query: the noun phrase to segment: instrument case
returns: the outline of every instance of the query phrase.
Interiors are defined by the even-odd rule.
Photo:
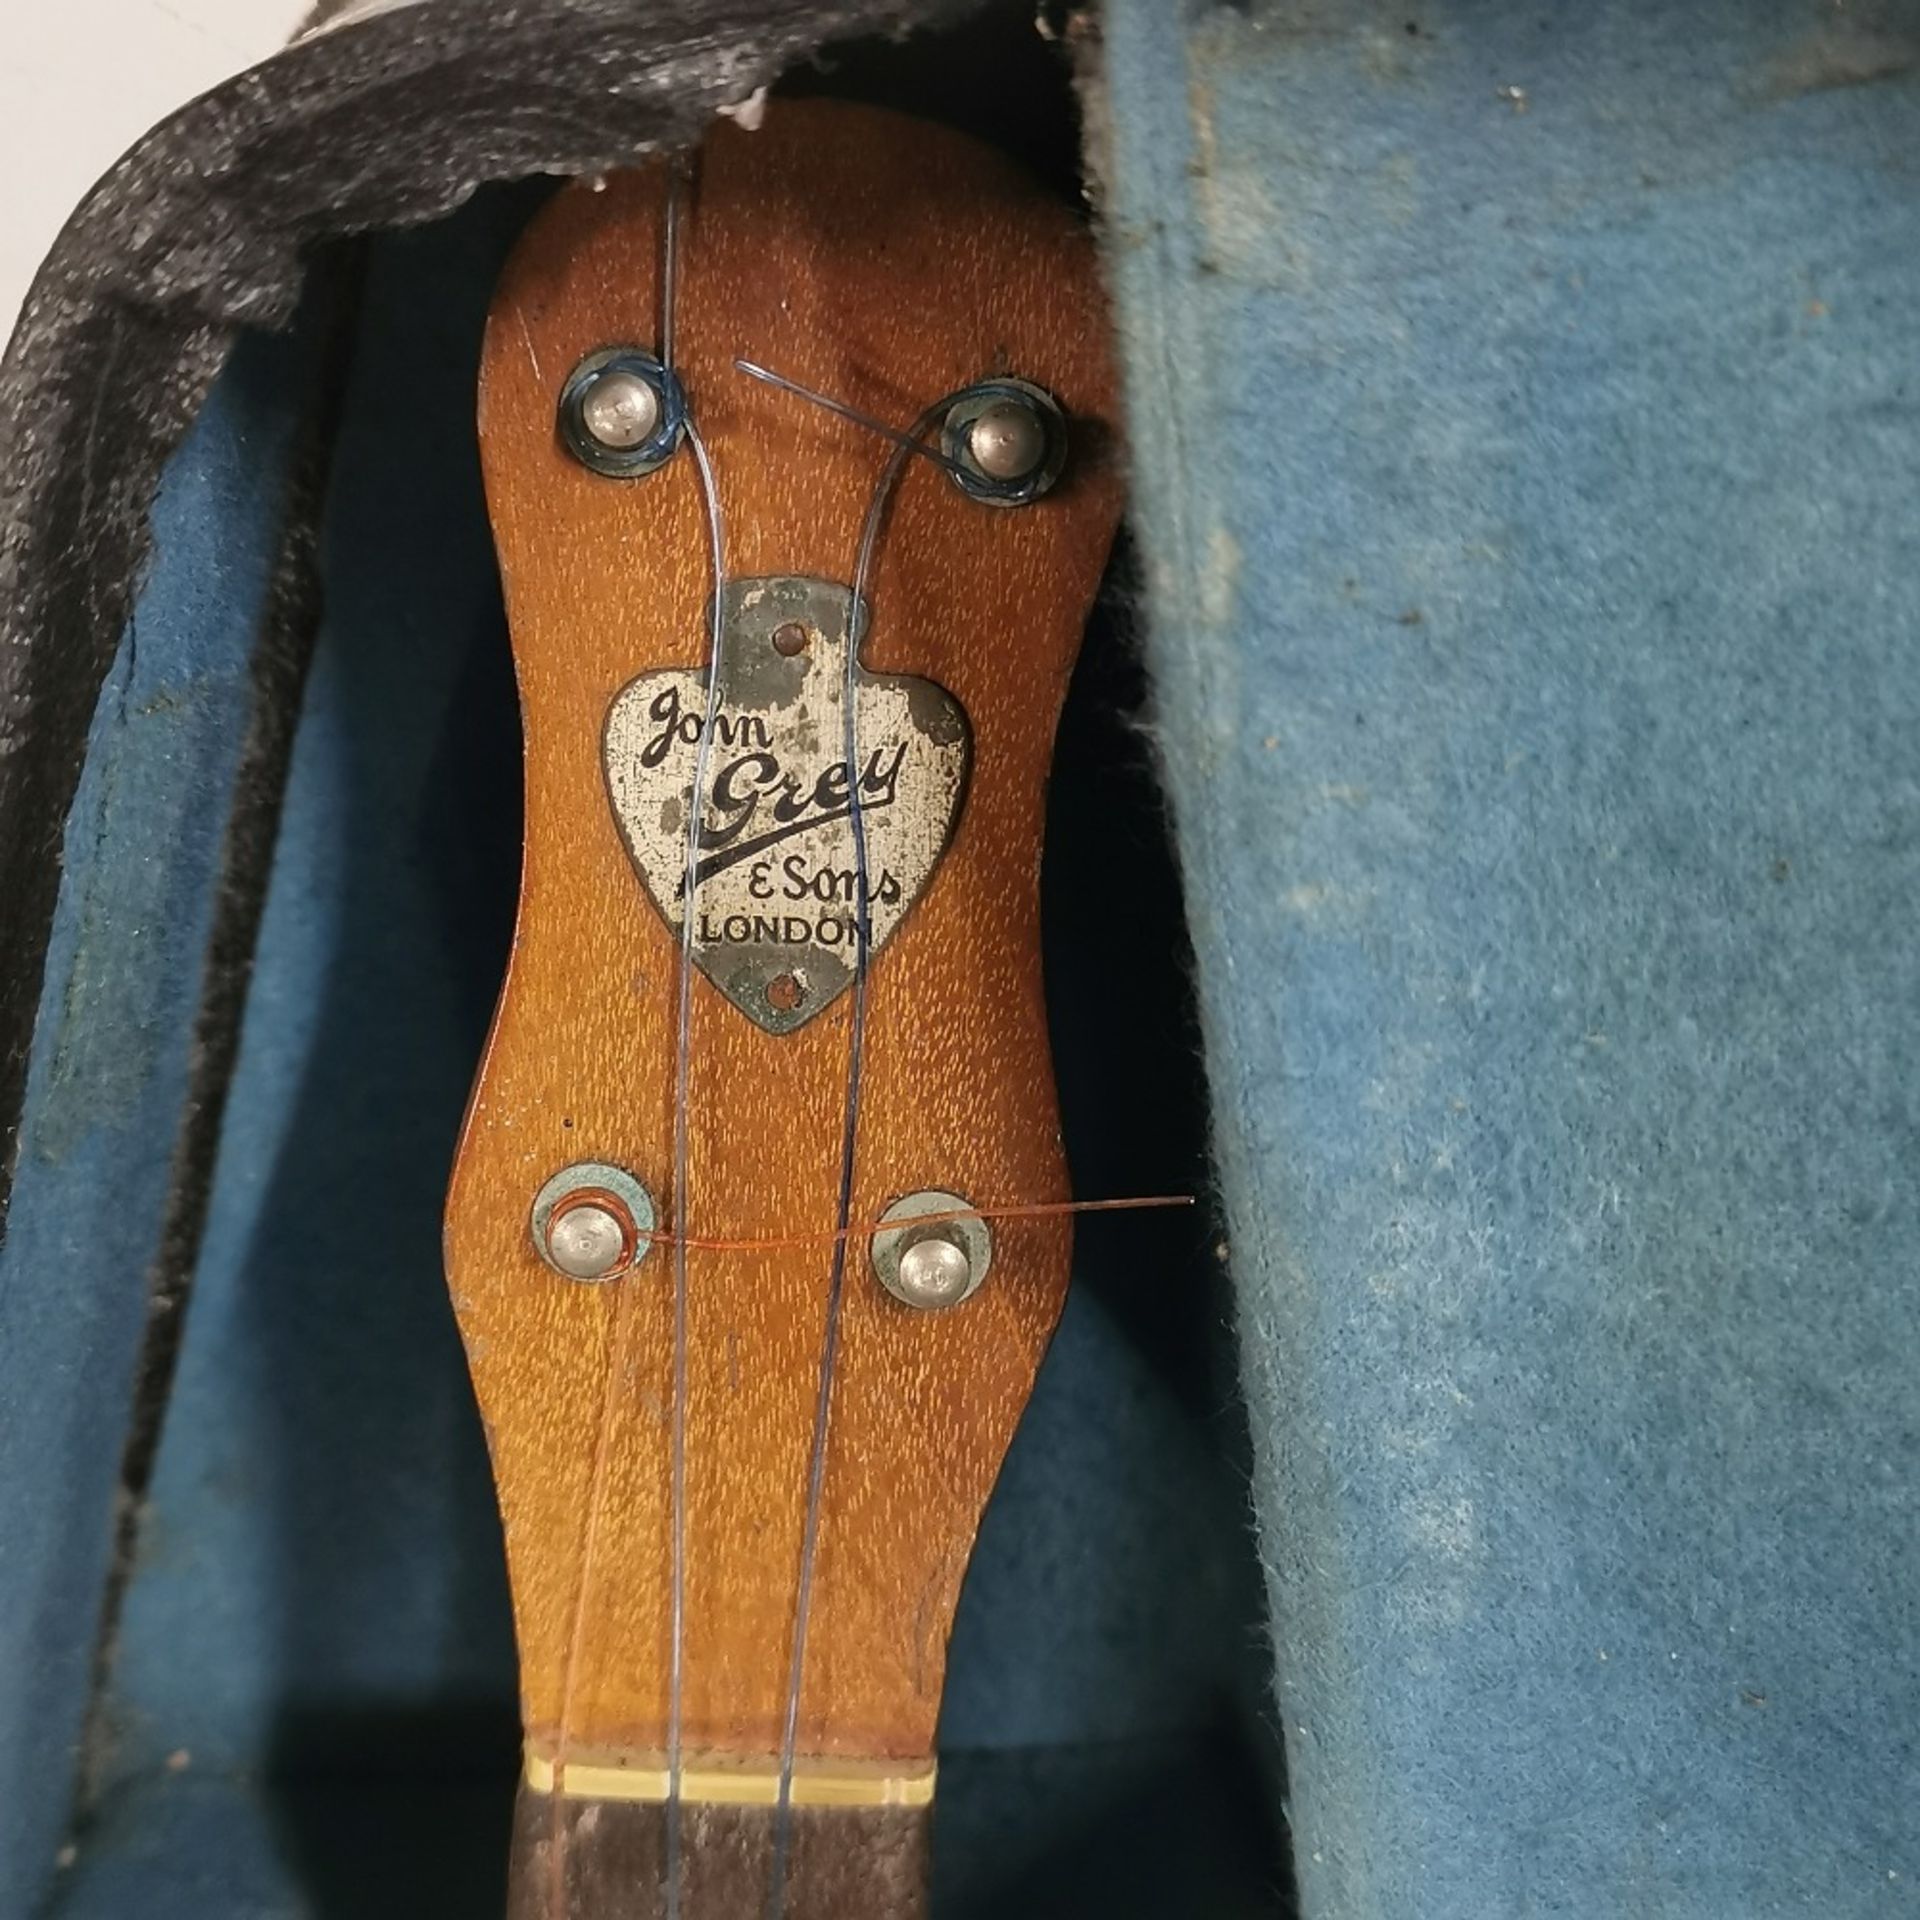
[[[96,1917],[494,1912],[516,1735],[498,1528],[437,1254],[445,1170],[508,937],[516,840],[513,696],[471,441],[474,357],[494,271],[549,175],[611,169],[786,76],[956,118],[1095,188],[1127,377],[1135,552],[1088,647],[1056,770],[1047,961],[1070,1146],[1083,1192],[1215,1190],[1220,1221],[1084,1226],[1075,1300],[1001,1488],[960,1615],[943,1747],[938,1913],[1262,1915],[1358,1920],[1913,1912],[1920,1711],[1920,1120],[1920,675],[1914,314],[1920,311],[1920,15],[1904,0],[1632,0],[1607,8],[1110,0],[1098,16],[914,6],[419,0],[318,33],[156,129],[78,212],[40,278],[0,374],[0,1110],[11,1180],[0,1265],[0,1913]],[[1210,1333],[1233,1319],[1251,1437],[1243,1450]],[[1072,43],[1083,79],[1084,150],[1062,76],[1035,25]]]
[[[513,11],[435,1],[326,28],[155,130],[79,211],[41,276],[6,360],[5,674],[0,986],[11,1184],[0,1275],[0,1915],[497,1915],[518,1751],[514,1656],[494,1490],[442,1272],[439,1225],[453,1147],[505,963],[519,873],[519,720],[473,423],[483,323],[508,248],[557,183],[686,139],[764,82],[855,96],[967,125],[1077,195],[1080,161],[1069,58],[1014,7],[967,24],[956,7],[550,5]],[[1088,1220],[1072,1304],[991,1511],[959,1620],[942,1732],[938,1913],[1148,1913],[1203,1885],[1243,1912],[1272,1912],[1282,1870],[1265,1653],[1217,1225],[1190,1215]],[[1178,889],[1139,711],[1141,669],[1123,560],[1060,740],[1047,900],[1057,1062],[1078,1178],[1089,1192],[1204,1191],[1204,1113]],[[1131,950],[1116,956],[1102,862],[1133,866]]]

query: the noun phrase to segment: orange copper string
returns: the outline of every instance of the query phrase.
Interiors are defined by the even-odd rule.
[[[692,1250],[726,1252],[772,1251],[816,1247],[908,1226],[915,1228],[968,1220],[993,1221],[1054,1218],[1084,1213],[1130,1211],[1194,1206],[1195,1196],[1182,1194],[972,1208],[913,1214],[910,1219],[878,1220],[853,1224],[839,1230],[825,1229],[803,1234],[739,1238],[691,1236],[680,1239],[670,1229],[636,1230],[636,1238],[647,1243],[682,1245]]]

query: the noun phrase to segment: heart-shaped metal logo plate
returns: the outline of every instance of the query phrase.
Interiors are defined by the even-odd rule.
[[[853,671],[857,769],[849,769],[845,733],[849,590],[828,581],[791,576],[734,581],[725,588],[718,674],[691,885],[695,963],[736,1007],[770,1033],[792,1032],[830,1004],[854,979],[859,912],[867,914],[869,955],[880,952],[926,887],[959,818],[970,761],[969,723],[957,700],[930,680]],[[667,924],[681,931],[688,892],[688,808],[709,714],[706,671],[665,669],[637,676],[614,698],[604,730],[604,763],[615,818],[640,880]],[[855,780],[867,856],[863,903],[850,816]]]

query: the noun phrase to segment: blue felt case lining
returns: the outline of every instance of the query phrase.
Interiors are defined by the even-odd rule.
[[[1920,9],[1738,0],[1600,6],[1263,4],[1192,9],[1117,0],[1105,10],[1114,260],[1129,361],[1137,518],[1148,559],[1161,734],[1189,900],[1243,1328],[1304,1912],[1341,1920],[1481,1920],[1540,1914],[1717,1920],[1920,1912],[1920,940],[1920,332]]]

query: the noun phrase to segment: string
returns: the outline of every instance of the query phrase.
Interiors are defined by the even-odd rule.
[[[944,1210],[913,1214],[910,1220],[872,1220],[836,1229],[801,1234],[754,1238],[688,1237],[685,1244],[695,1250],[716,1252],[761,1252],[798,1250],[844,1240],[863,1238],[908,1224],[916,1228],[963,1221],[992,1221],[1053,1218],[1083,1213],[1130,1211],[1193,1206],[1197,1203],[1193,1195],[1158,1195]],[[679,1237],[666,1228],[638,1232],[636,1238],[650,1244],[675,1244]]]
[[[681,229],[684,200],[690,177],[690,159],[685,153],[676,153],[669,161],[663,233],[661,278],[660,365],[669,375],[676,372],[675,352]]]
[[[675,1159],[672,1217],[679,1232],[676,1249],[672,1466],[672,1595],[670,1605],[668,1756],[669,1787],[663,1867],[667,1920],[678,1920],[680,1736],[684,1639],[685,1411],[687,1376],[687,1134],[692,932],[691,886],[707,757],[718,690],[724,592],[724,533],[717,488],[704,444],[689,417],[682,430],[695,460],[709,530],[712,580],[707,721],[697,755],[689,811],[687,882],[679,957]],[[565,1779],[573,1709],[621,1386],[627,1376],[636,1289],[624,1284],[616,1289],[613,1324],[587,1492],[587,1509],[563,1669],[550,1801],[548,1900],[550,1920],[566,1920]],[[683,156],[669,165],[662,240],[660,337],[662,366],[672,377],[681,229],[688,170]]]
[[[871,415],[745,358],[736,357],[734,364],[737,369],[753,378],[811,402],[904,448],[909,452],[921,455],[963,480],[971,478],[966,468],[943,452]]]
[[[868,504],[849,595],[843,687],[843,739],[849,799],[848,819],[854,850],[855,944],[846,1099],[844,1104],[836,1226],[817,1379],[784,1724],[782,1728],[769,1894],[769,1920],[783,1920],[792,1832],[792,1787],[797,1748],[799,1710],[822,1510],[833,1390],[840,1340],[863,1073],[871,934],[864,807],[860,797],[857,693],[861,611],[884,516],[907,460],[923,449],[924,436],[951,403],[951,397],[926,410],[905,438],[883,429],[897,443]]]
[[[716,734],[725,628],[724,526],[716,483],[705,443],[689,415],[684,432],[699,475],[709,529],[712,590],[706,707],[689,796],[677,986],[674,1156],[671,1212],[678,1234],[674,1265],[673,1381],[670,1443],[671,1513],[667,1759],[668,1787],[663,1858],[665,1920],[677,1920],[680,1906],[686,1592],[689,1251],[691,1069],[696,877],[711,744]],[[679,225],[677,205],[684,176],[677,176],[669,200],[668,235],[677,244]],[[670,247],[667,283],[675,285],[677,245]],[[665,337],[671,339],[671,309]]]

